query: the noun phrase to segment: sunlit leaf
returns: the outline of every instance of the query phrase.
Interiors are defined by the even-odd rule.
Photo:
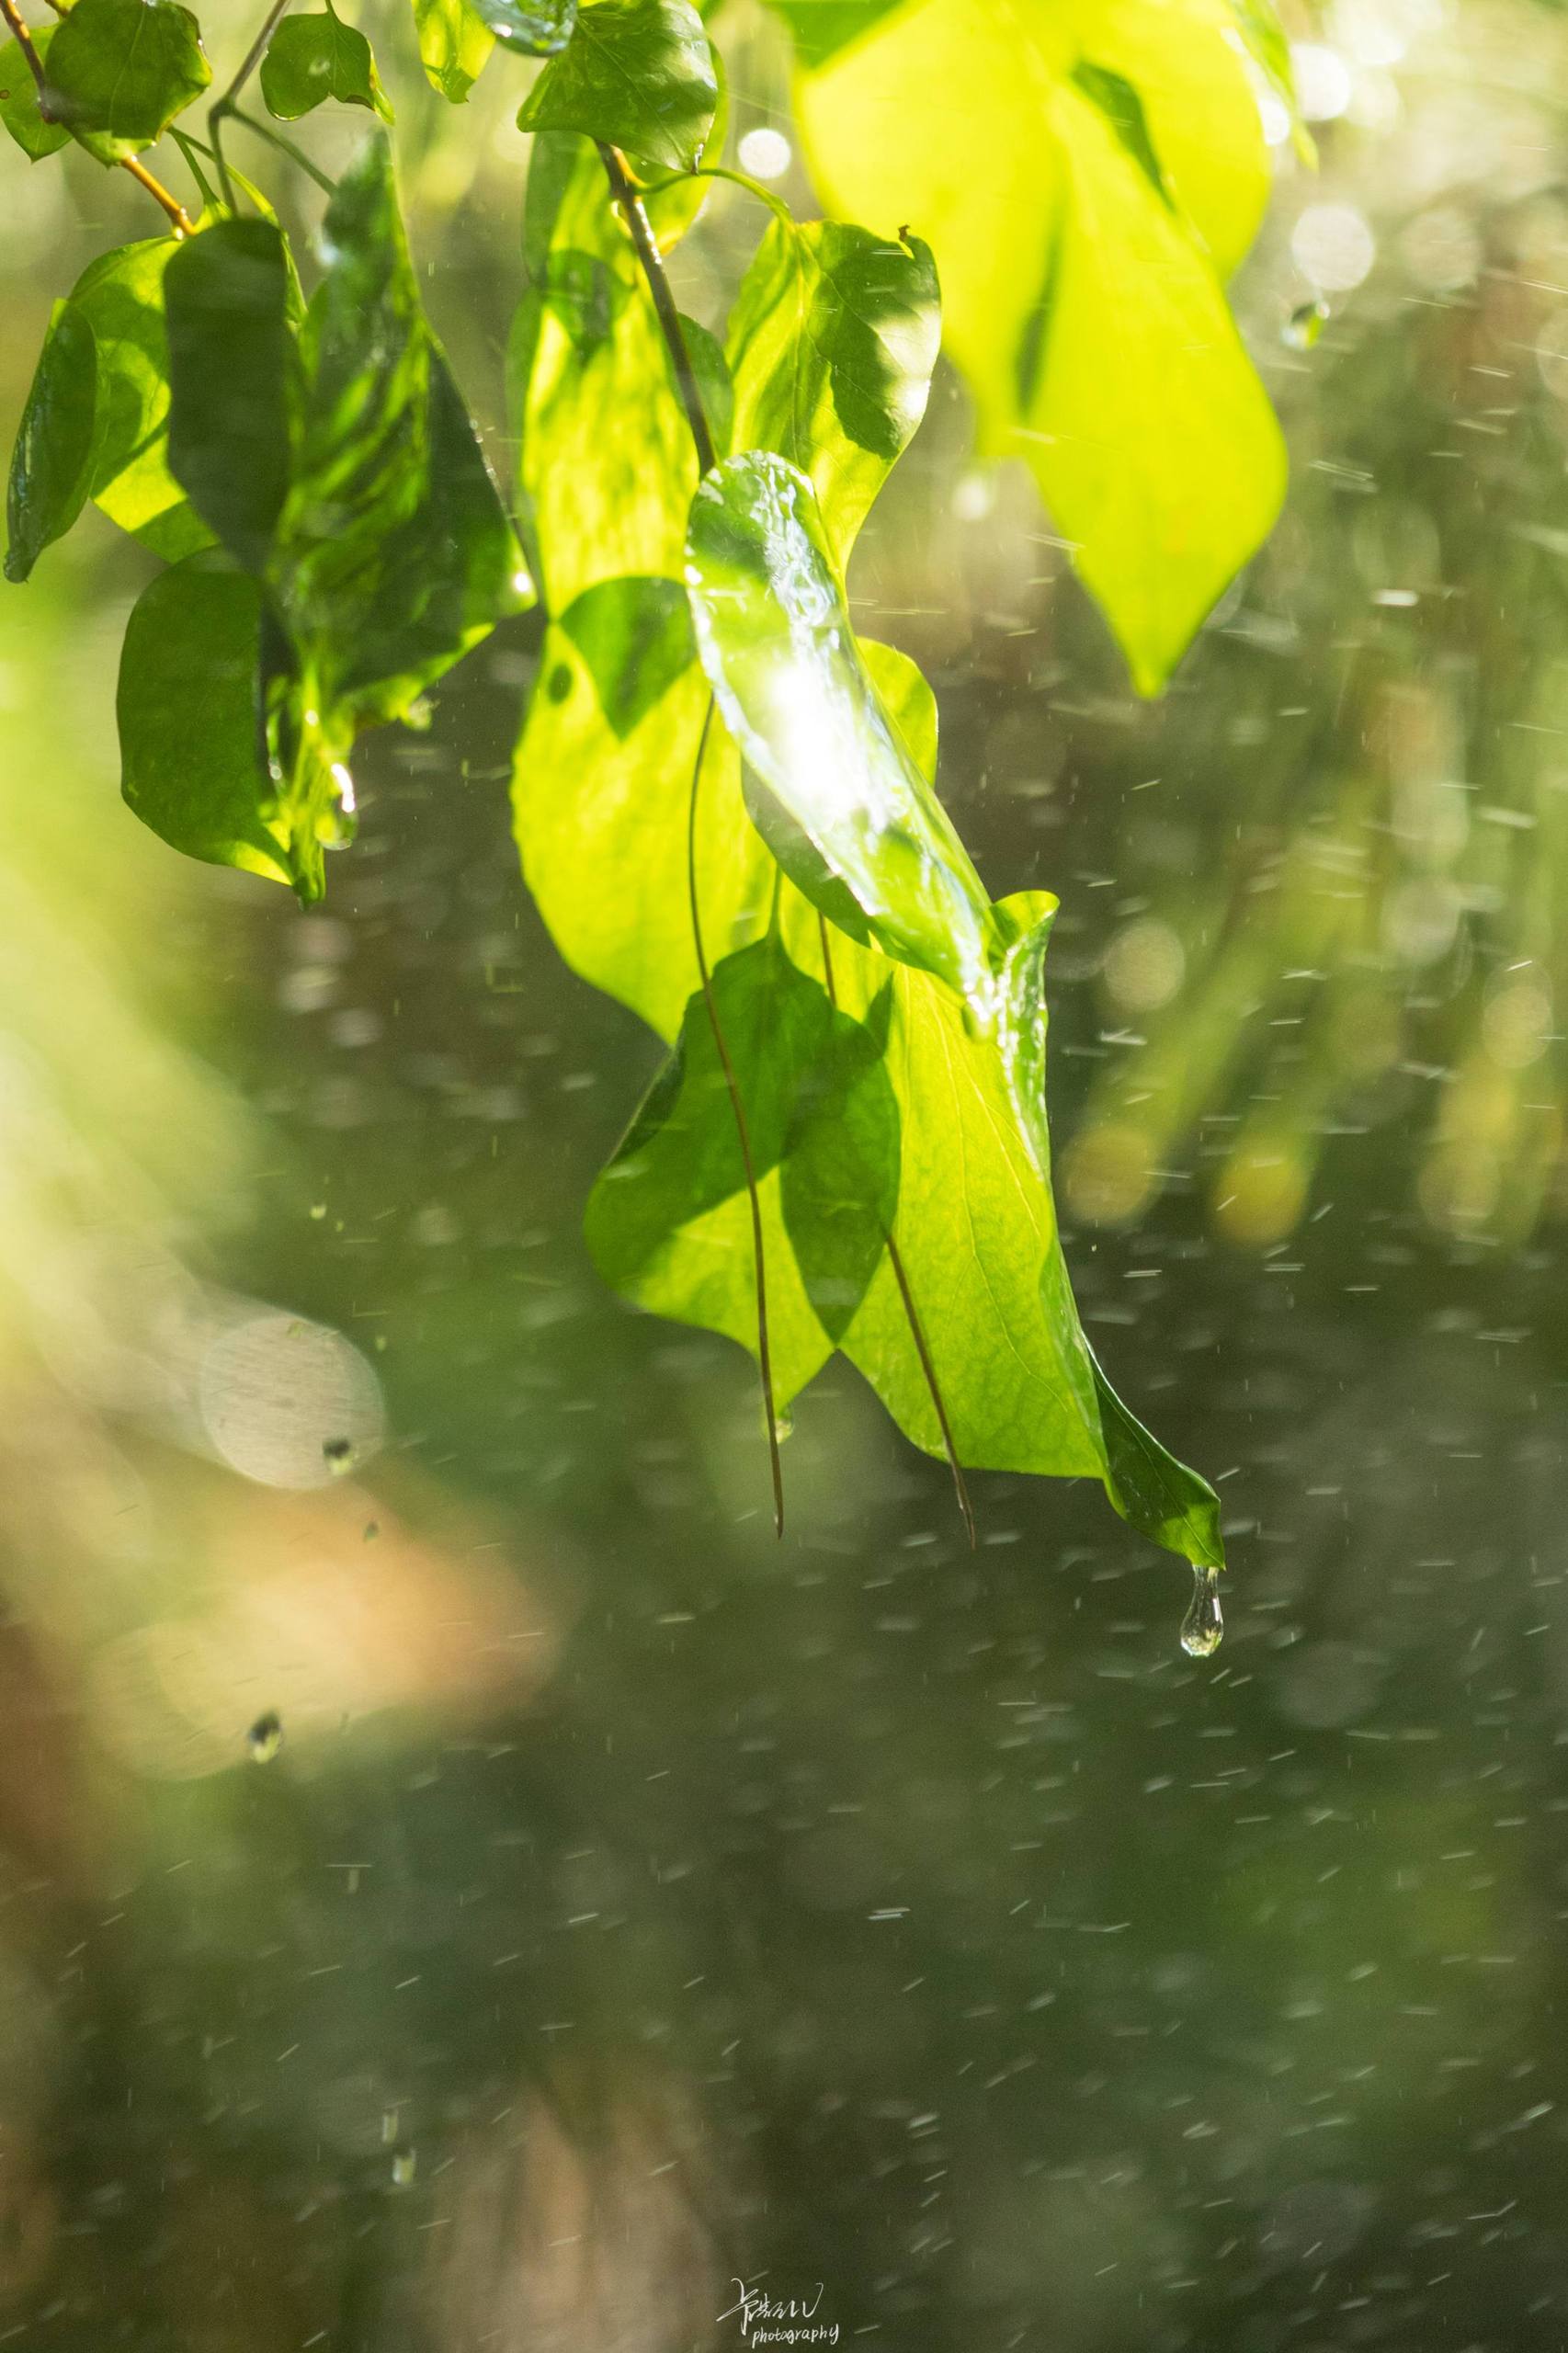
[[[142,593],[130,618],[121,660],[118,701],[124,799],[135,813],[174,847],[202,860],[241,868],[285,882],[294,880],[288,834],[262,761],[257,686],[262,601],[257,585],[215,551],[200,552],[160,574]]]
[[[897,8],[905,5],[907,0],[768,0],[769,6],[788,26],[802,65],[817,67],[869,31]]]
[[[494,36],[471,0],[413,0],[421,62],[430,84],[452,104],[463,103],[487,62],[494,44]]]
[[[520,129],[574,131],[618,147],[640,162],[686,171],[698,165],[710,136],[719,97],[709,38],[690,0],[600,0],[580,11],[569,44],[544,68],[518,115]]]
[[[85,503],[94,452],[97,395],[97,356],[92,331],[81,311],[69,302],[56,303],[19,425],[11,461],[7,494],[8,547],[5,561],[6,578],[25,582],[42,551],[69,529]]]
[[[579,0],[473,0],[473,5],[494,38],[506,47],[528,56],[551,56],[562,51],[572,38],[577,19]]]
[[[984,450],[1025,459],[1145,693],[1158,690],[1209,608],[1273,523],[1285,477],[1279,433],[1225,305],[1221,281],[1255,230],[1269,176],[1257,111],[1220,0],[1119,0],[1077,13],[1032,0],[999,11],[981,0],[929,0],[895,15],[801,83],[800,110],[814,176],[833,210],[852,218],[909,222],[932,243],[942,284],[945,340],[974,394]]]
[[[0,45],[0,119],[10,136],[31,161],[42,160],[69,143],[70,133],[62,126],[45,120],[40,111],[38,83],[19,43],[13,39]],[[46,61],[55,28],[46,24],[32,31],[34,52]]]
[[[169,123],[199,97],[212,79],[195,16],[173,0],[77,0],[56,30],[49,51],[43,110],[107,163],[135,153],[157,141]]]
[[[735,390],[734,449],[775,450],[808,474],[815,485],[836,554],[843,562],[870,503],[923,417],[940,333],[939,299],[929,250],[916,239],[891,239],[831,222],[798,226],[777,222],[769,229],[735,300],[727,329],[727,350]]]
[[[766,453],[725,460],[699,486],[691,510],[687,574],[699,653],[729,730],[785,823],[773,825],[766,801],[756,810],[774,852],[798,886],[834,919],[854,923],[855,910],[889,953],[936,973],[988,1021],[994,1000],[994,930],[986,896],[954,828],[880,701],[855,644],[846,599],[811,483],[784,460]]]
[[[70,296],[93,330],[97,359],[97,440],[90,494],[109,518],[171,563],[210,542],[211,537],[169,471],[167,460],[168,358],[164,313],[164,272],[180,247],[165,236],[110,250],[87,267]]]
[[[259,574],[267,563],[290,483],[295,346],[289,316],[289,272],[283,240],[277,228],[263,219],[222,220],[178,247],[164,278],[171,386],[168,439],[169,468],[208,525],[240,564]]]
[[[343,22],[330,6],[321,14],[286,16],[273,35],[260,68],[261,91],[268,109],[282,120],[302,117],[327,99],[367,107],[391,123],[393,113],[379,79],[370,45],[361,31]]]

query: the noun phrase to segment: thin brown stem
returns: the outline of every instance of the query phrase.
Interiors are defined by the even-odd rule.
[[[14,0],[0,0],[0,12],[22,52],[41,95],[46,85],[46,71],[29,28],[14,4]]]
[[[274,34],[290,5],[292,0],[273,0],[266,17],[233,77],[209,111],[209,129],[214,161],[225,201],[233,210],[233,189],[222,147],[222,130],[225,118],[237,115],[237,97],[263,58]]]
[[[890,1225],[884,1224],[881,1232],[906,1318],[940,1429],[945,1452],[971,1550],[977,1546],[977,1527],[971,1501],[949,1419],[946,1405],[901,1254]],[[838,1006],[827,922],[819,909],[818,923],[826,993],[835,1010]]]
[[[707,474],[717,461],[717,454],[693,360],[659,248],[641,194],[631,177],[619,151],[606,142],[596,142],[616,201],[623,215],[649,289],[671,363],[676,389],[696,447],[699,474]]]
[[[28,25],[12,0],[0,0],[0,16],[9,28],[30,70],[40,97],[40,112],[46,121],[53,119],[42,108],[41,100],[47,86],[47,69]],[[176,198],[134,157],[119,157],[120,165],[153,197],[166,215],[176,236],[191,234],[194,225]]]
[[[777,1535],[783,1537],[784,1502],[781,1462],[769,1342],[764,1235],[759,1194],[746,1118],[738,1081],[721,1021],[702,937],[696,855],[699,795],[703,765],[714,715],[714,701],[709,697],[693,775],[687,826],[687,882],[692,938],[707,1015],[730,1100],[744,1172],[751,1214],[756,1286],[759,1374],[770,1458]]]
[[[195,225],[176,198],[173,196],[136,157],[120,158],[122,167],[157,202],[167,217],[176,236],[182,238],[194,233]]]

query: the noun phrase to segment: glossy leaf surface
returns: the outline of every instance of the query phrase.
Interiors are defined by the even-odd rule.
[[[97,358],[97,444],[91,485],[91,496],[110,519],[170,562],[209,542],[211,535],[192,508],[168,468],[166,433],[169,403],[168,356],[164,311],[164,273],[179,247],[163,236],[124,246],[102,256],[82,274],[70,298],[93,329]]]
[[[19,44],[13,39],[0,44],[0,120],[13,141],[33,161],[42,160],[68,143],[70,134],[62,125],[45,120],[40,110],[38,83]],[[35,53],[46,61],[55,28],[45,24],[32,32]]]
[[[56,303],[24,410],[12,455],[7,491],[8,545],[4,566],[7,580],[26,581],[43,549],[64,534],[75,520],[87,495],[94,450],[97,399],[97,354],[92,332],[84,314],[70,302]]]
[[[414,0],[420,59],[429,84],[451,104],[464,103],[494,47],[495,37],[471,0]]]
[[[210,529],[241,565],[259,574],[267,563],[290,482],[295,359],[288,267],[282,237],[270,222],[247,218],[222,221],[181,245],[167,267],[164,279],[171,387],[168,440],[169,468]]]
[[[688,0],[600,0],[580,11],[569,44],[541,73],[517,117],[524,131],[571,130],[616,146],[639,162],[679,171],[698,165],[711,130],[718,103],[718,87],[710,44],[699,16]]]
[[[283,120],[301,118],[326,100],[369,108],[390,123],[393,113],[379,79],[369,42],[358,29],[341,21],[330,6],[321,14],[286,16],[275,32],[260,67],[261,92],[270,112]]]
[[[516,51],[528,56],[551,56],[562,51],[572,38],[578,16],[577,0],[472,0],[476,9],[495,40]]]
[[[43,111],[108,163],[154,143],[168,125],[200,96],[212,79],[195,17],[175,0],[77,0],[56,31],[49,51]]]

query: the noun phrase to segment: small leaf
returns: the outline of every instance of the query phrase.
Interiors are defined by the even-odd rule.
[[[327,99],[369,108],[389,124],[393,119],[392,108],[381,85],[369,42],[359,30],[342,22],[330,6],[322,15],[286,16],[274,33],[260,68],[261,93],[271,114],[284,120],[300,119]]]
[[[203,551],[159,574],[144,591],[130,616],[121,659],[118,697],[123,796],[133,812],[165,840],[188,856],[290,882],[295,880],[287,824],[277,808],[275,792],[262,762],[257,688],[262,599],[258,585],[215,551]]]
[[[719,98],[710,45],[699,17],[688,0],[598,0],[580,12],[569,44],[541,73],[517,117],[521,130],[572,130],[619,148],[641,162],[683,172],[696,167],[710,138]]]
[[[76,0],[51,42],[42,107],[47,118],[62,125],[102,162],[112,163],[156,142],[170,122],[207,89],[211,78],[195,16],[173,0]]]
[[[727,349],[735,389],[734,449],[775,450],[812,478],[842,563],[875,495],[924,415],[940,332],[939,297],[930,251],[916,238],[887,239],[859,228],[824,222],[800,226],[776,222],[767,232],[735,301],[727,330]]]
[[[56,303],[18,429],[12,458],[7,494],[8,548],[5,562],[5,577],[14,582],[26,581],[43,549],[62,536],[76,519],[87,494],[95,444],[97,357],[92,331],[84,314],[69,302]]]
[[[297,371],[290,308],[289,264],[280,231],[263,219],[222,220],[180,245],[165,273],[165,321],[170,360],[169,466],[204,520],[242,567],[259,574],[266,565],[290,482],[292,380]]]
[[[767,828],[769,845],[799,888],[835,921],[845,915],[845,892],[887,953],[937,973],[987,1023],[994,1010],[996,934],[986,896],[954,828],[886,712],[856,647],[846,603],[812,484],[784,460],[763,452],[724,460],[700,484],[692,506],[686,573],[699,653],[727,727],[787,824]]]
[[[70,134],[62,126],[45,120],[40,110],[38,83],[19,43],[11,39],[0,46],[0,119],[12,138],[32,162],[43,159],[69,143]],[[46,61],[55,28],[48,24],[32,32],[32,44],[39,57]]]
[[[420,59],[431,85],[451,104],[464,103],[494,49],[494,36],[471,0],[414,0]]]
[[[172,563],[210,541],[210,535],[168,470],[166,431],[169,400],[167,347],[164,314],[164,273],[180,248],[175,241],[163,237],[132,244],[100,256],[80,277],[70,298],[93,330],[97,358],[97,440],[90,494],[110,519]]]
[[[578,16],[578,0],[473,0],[473,5],[494,38],[512,51],[531,56],[552,56],[564,49],[573,37]]]

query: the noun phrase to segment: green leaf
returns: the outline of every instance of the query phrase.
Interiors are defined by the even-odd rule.
[[[577,0],[474,0],[474,6],[495,39],[515,51],[532,56],[551,56],[564,49],[574,34],[578,14]]]
[[[758,1327],[752,1217],[740,1136],[706,1001],[699,991],[687,1004],[677,1046],[590,1197],[585,1225],[589,1248],[607,1282],[650,1311],[725,1334],[756,1354]],[[784,1223],[781,1167],[800,1088],[828,1055],[836,1017],[822,986],[798,972],[771,935],[718,963],[712,973],[713,1000],[742,1106],[762,1213],[768,1328],[775,1406],[781,1409],[826,1361],[834,1345],[809,1297]]]
[[[342,22],[330,6],[321,15],[286,16],[274,33],[259,70],[263,99],[273,115],[286,120],[301,118],[327,99],[369,108],[389,124],[394,117],[381,84],[369,41],[358,29]]]
[[[641,162],[683,172],[698,165],[710,136],[719,98],[710,47],[699,16],[687,0],[598,0],[580,12],[568,46],[541,73],[517,119],[523,131],[570,130],[616,146]]]
[[[525,254],[532,281],[516,317],[508,354],[509,404],[520,441],[519,467],[544,593],[552,611],[562,613],[585,590],[608,579],[680,574],[688,507],[699,477],[691,437],[676,400],[656,316],[594,148],[581,137],[543,133],[535,143],[525,225]],[[693,357],[722,372],[706,337],[698,339]]]
[[[342,757],[360,727],[403,716],[422,690],[532,593],[518,546],[462,403],[424,314],[402,224],[387,143],[377,132],[344,174],[323,224],[324,278],[311,303],[301,345],[304,380],[292,481],[278,525],[270,577],[301,661],[307,703],[320,714],[324,756]]]
[[[144,591],[130,616],[121,659],[118,697],[123,796],[133,812],[166,842],[189,856],[289,882],[295,880],[288,828],[263,763],[257,694],[262,599],[258,585],[215,551],[203,551],[161,574]]]
[[[494,36],[471,0],[414,0],[419,51],[426,74],[433,87],[452,104],[465,103],[494,45]]]
[[[844,591],[812,484],[782,458],[763,452],[724,460],[699,485],[691,511],[686,573],[699,653],[726,725],[784,823],[773,824],[768,801],[753,802],[772,849],[799,888],[835,922],[858,915],[888,954],[937,974],[987,1023],[994,1012],[996,934],[985,894],[956,832],[885,710],[856,647]]]
[[[92,498],[110,519],[171,563],[210,542],[210,535],[174,479],[167,463],[168,358],[164,313],[164,273],[180,247],[164,236],[115,249],[92,262],[73,289],[71,301],[93,330],[97,358],[97,443],[91,485]]]
[[[0,119],[12,138],[32,162],[43,159],[69,143],[70,133],[62,127],[44,119],[40,110],[38,84],[19,43],[11,39],[0,46]],[[33,48],[45,62],[56,28],[46,25],[32,32]]]
[[[265,568],[289,487],[295,350],[290,318],[290,268],[280,231],[262,219],[223,220],[180,245],[165,275],[165,322],[170,360],[169,466],[203,519],[239,563],[257,574]]]
[[[1037,0],[997,10],[985,0],[927,0],[896,15],[801,83],[798,104],[814,176],[832,210],[853,217],[909,222],[931,241],[942,281],[945,342],[973,391],[984,452],[1024,459],[1122,646],[1140,690],[1157,692],[1209,608],[1272,524],[1282,493],[1285,463],[1278,430],[1227,311],[1221,281],[1251,238],[1267,195],[1270,171],[1256,109],[1225,0],[1111,0],[1076,13]]]
[[[735,395],[734,449],[776,450],[812,479],[841,563],[881,483],[923,418],[940,336],[939,297],[930,251],[915,237],[890,240],[862,229],[826,222],[801,226],[777,221],[765,236],[732,310],[726,341]]]
[[[194,15],[173,0],[76,0],[50,44],[43,109],[49,119],[62,124],[102,162],[112,163],[155,142],[168,125],[205,90],[212,78]]]
[[[64,534],[74,522],[86,497],[94,450],[96,415],[97,357],[92,331],[84,314],[70,302],[56,302],[18,429],[11,462],[7,497],[8,547],[4,566],[7,580],[26,581],[43,549]]]
[[[767,0],[775,14],[783,19],[790,33],[802,66],[816,68],[867,33],[893,10],[904,5],[904,0]]]

